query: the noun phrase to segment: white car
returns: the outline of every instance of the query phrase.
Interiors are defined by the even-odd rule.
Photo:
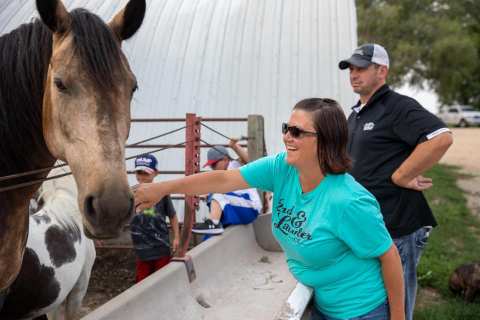
[[[441,107],[438,115],[440,119],[444,121],[448,125],[453,125],[463,127],[471,126],[480,125],[480,111],[475,109],[472,106],[456,105],[454,106],[445,106]]]

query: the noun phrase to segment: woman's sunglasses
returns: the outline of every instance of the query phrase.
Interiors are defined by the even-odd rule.
[[[296,138],[301,138],[306,135],[312,135],[317,136],[317,134],[316,132],[308,131],[302,129],[295,126],[290,126],[286,123],[282,123],[282,132],[284,135],[288,132],[290,133],[291,137]]]

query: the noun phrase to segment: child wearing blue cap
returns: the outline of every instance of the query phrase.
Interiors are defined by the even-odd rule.
[[[163,198],[155,205],[142,211],[134,216],[130,224],[131,232],[131,236],[137,258],[136,263],[136,282],[139,282],[164,266],[170,262],[173,253],[177,250],[179,243],[179,227],[175,209],[169,195]],[[156,158],[150,154],[147,154],[136,157],[135,161],[135,170],[136,178],[139,184],[147,183],[151,183],[159,173],[157,168],[158,162]],[[172,245],[170,241],[168,226],[165,218],[168,217],[172,227],[173,237]]]

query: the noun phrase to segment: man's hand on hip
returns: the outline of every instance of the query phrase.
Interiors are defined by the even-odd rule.
[[[395,175],[393,175],[392,178],[393,183],[401,187],[419,191],[423,191],[428,189],[433,186],[432,179],[421,175],[419,175],[415,177],[409,181],[403,181],[400,179],[395,179]]]

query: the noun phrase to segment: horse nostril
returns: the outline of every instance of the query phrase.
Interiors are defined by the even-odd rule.
[[[95,219],[96,215],[96,212],[94,206],[94,201],[95,199],[93,195],[90,195],[86,197],[85,202],[85,209],[86,213],[91,219]]]

